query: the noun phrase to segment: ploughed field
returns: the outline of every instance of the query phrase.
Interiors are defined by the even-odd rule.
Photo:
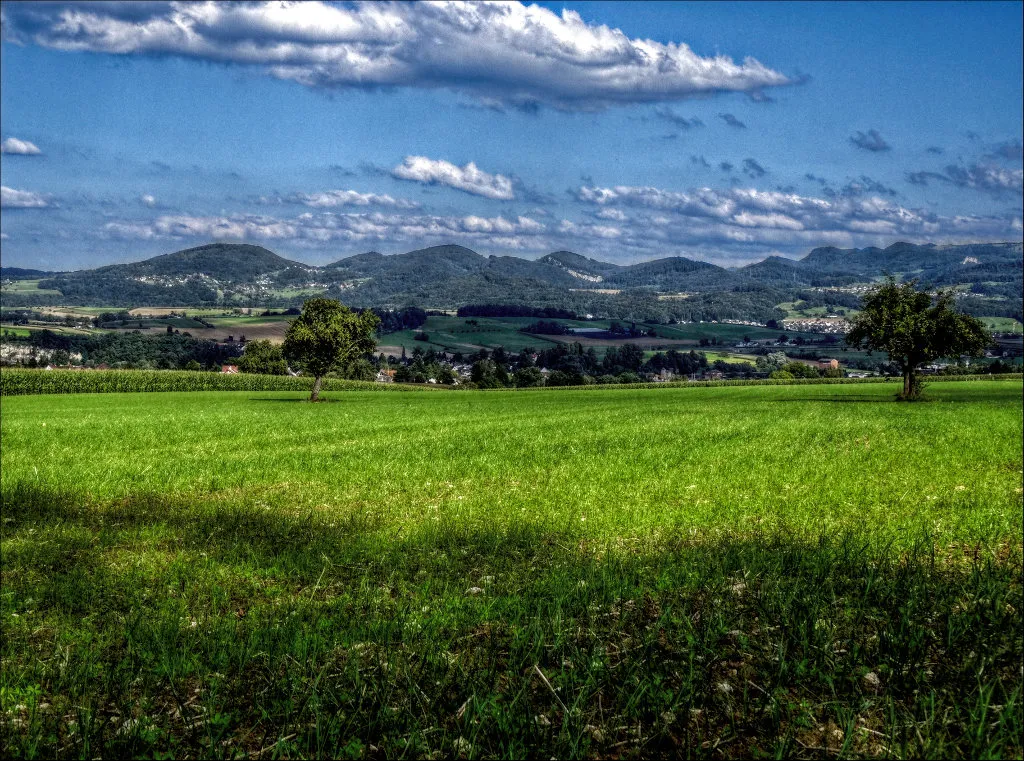
[[[1022,750],[1022,390],[1020,381],[929,383],[927,403],[896,403],[893,384],[378,394],[352,391],[327,393],[328,403],[309,405],[301,392],[216,392],[5,397],[2,402],[1,752],[13,756],[338,757],[440,757],[875,756],[1020,757]]]

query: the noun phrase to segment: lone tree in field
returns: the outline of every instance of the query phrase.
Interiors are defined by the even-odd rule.
[[[966,355],[980,356],[993,340],[981,321],[952,309],[954,296],[951,290],[940,290],[934,294],[917,290],[917,281],[898,283],[890,276],[885,282],[870,289],[863,298],[862,312],[852,319],[852,329],[846,334],[846,343],[851,347],[888,352],[891,361],[901,367],[904,383],[901,398],[912,401],[920,396],[921,386],[917,374],[918,368],[924,363],[942,357]]]
[[[380,320],[369,310],[359,313],[351,311],[337,300],[322,298],[314,298],[305,302],[301,315],[289,326],[283,345],[283,351],[286,358],[300,364],[307,373],[313,375],[315,379],[310,401],[318,401],[323,378],[329,372],[342,369],[364,354],[372,352],[375,348],[375,332]]]

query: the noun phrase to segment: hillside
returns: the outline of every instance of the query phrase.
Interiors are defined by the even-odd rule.
[[[821,246],[797,261],[776,256],[733,270],[679,255],[630,265],[609,264],[568,251],[556,251],[534,260],[510,256],[485,256],[460,245],[434,246],[389,256],[371,250],[318,267],[290,260],[260,246],[216,242],[135,262],[73,272],[53,273],[5,268],[2,275],[9,280],[38,280],[38,297],[31,287],[5,289],[1,298],[5,307],[52,303],[112,306],[294,305],[314,294],[326,294],[356,306],[421,306],[427,308],[452,308],[471,303],[513,303],[570,308],[580,312],[635,319],[747,319],[763,321],[784,316],[774,305],[808,299],[843,305],[851,300],[850,286],[864,286],[890,273],[941,286],[959,286],[964,292],[963,307],[979,315],[1018,317],[1021,311],[1022,277],[1021,243],[944,245],[896,243],[886,248],[843,249]]]

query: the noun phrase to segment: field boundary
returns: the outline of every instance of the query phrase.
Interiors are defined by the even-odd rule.
[[[0,372],[0,397],[9,396],[51,394],[209,391],[310,391],[313,384],[313,377],[282,376],[251,374],[230,374],[196,371],[154,370],[49,370],[14,368],[3,368]],[[322,391],[395,391],[440,390],[448,387],[373,382],[325,378]]]
[[[721,380],[651,382],[624,384],[595,384],[570,386],[518,387],[516,391],[542,391],[563,389],[580,390],[641,389],[741,386],[817,385],[841,385],[858,384],[901,383],[903,378],[893,377],[872,377],[868,378],[806,378],[784,379],[743,379]],[[1024,380],[1024,373],[1008,373],[1004,374],[988,374],[945,376],[928,376],[925,380],[926,385],[935,382],[947,382]],[[511,389],[487,389],[491,391],[502,391]]]
[[[281,376],[250,374],[228,374],[194,371],[154,370],[49,370],[18,368],[3,368],[0,372],[0,396],[40,395],[45,394],[211,391],[311,391],[313,379],[309,377]],[[644,389],[739,386],[830,385],[896,383],[900,378],[865,378],[746,379],[660,382],[531,387],[508,389],[485,389],[489,391],[523,391]],[[460,388],[440,385],[383,383],[325,378],[322,391],[427,391],[454,390]],[[928,382],[954,382],[996,380],[1024,380],[1024,373],[948,376],[934,376]]]

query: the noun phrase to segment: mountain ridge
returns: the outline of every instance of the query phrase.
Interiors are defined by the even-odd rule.
[[[592,311],[587,304],[652,302],[660,298],[690,298],[697,294],[725,294],[735,302],[741,292],[763,304],[797,300],[804,289],[844,289],[856,283],[872,283],[888,272],[937,285],[969,285],[975,298],[1009,301],[1019,298],[1022,287],[1021,242],[950,245],[896,243],[885,248],[841,249],[829,246],[815,248],[799,260],[775,256],[732,269],[679,255],[626,265],[608,263],[562,249],[535,259],[481,254],[463,245],[445,244],[389,255],[370,250],[318,266],[287,259],[262,246],[227,243],[205,244],[138,261],[64,273],[48,273],[40,277],[39,288],[61,293],[49,295],[50,303],[126,306],[179,306],[217,304],[293,304],[318,293],[341,299],[354,306],[394,306],[414,304],[430,308],[451,308],[470,303],[527,303],[543,306],[575,305],[582,311]],[[4,306],[28,305],[30,297],[20,291],[3,291]]]

